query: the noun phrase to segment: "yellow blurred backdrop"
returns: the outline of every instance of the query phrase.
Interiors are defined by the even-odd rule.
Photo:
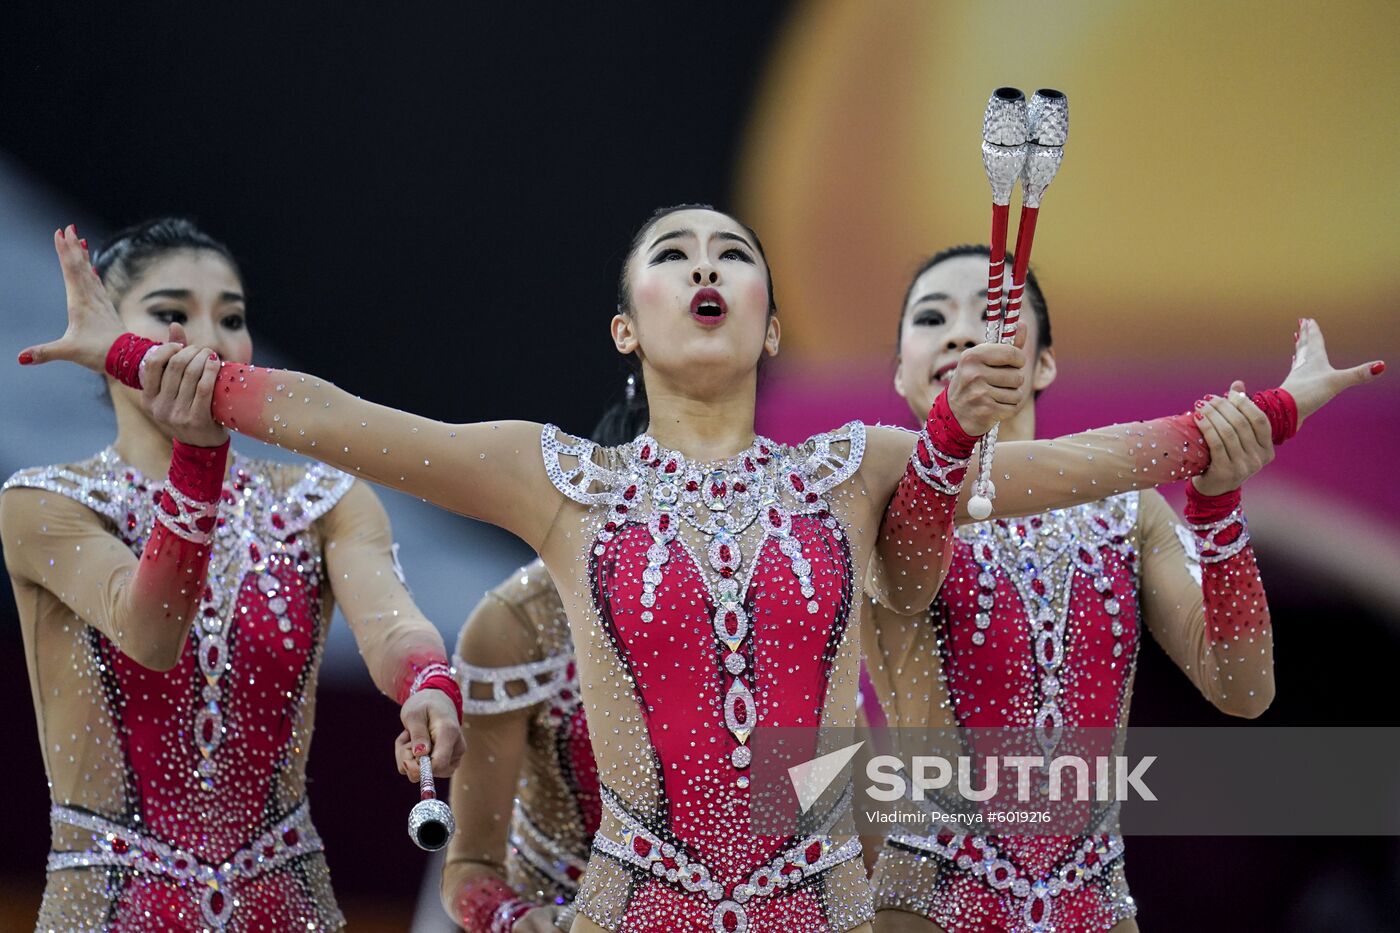
[[[1395,359],[1400,199],[1400,55],[1400,3],[1364,0],[1311,4],[1230,0],[995,2],[894,2],[890,0],[813,0],[797,5],[774,51],[740,162],[739,211],[766,239],[785,326],[784,363],[792,365],[889,360],[902,292],[919,259],[942,246],[988,238],[990,196],[979,158],[981,113],[995,86],[1056,87],[1071,98],[1071,129],[1063,167],[1044,202],[1033,260],[1051,300],[1057,343],[1082,353],[1150,358],[1285,356],[1296,316],[1322,319],[1335,357]]]

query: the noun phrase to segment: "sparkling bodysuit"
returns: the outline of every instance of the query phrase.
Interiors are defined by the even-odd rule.
[[[143,668],[118,647],[108,614],[99,608],[132,558],[108,559],[108,548],[141,554],[152,532],[161,489],[109,449],[84,463],[22,471],[4,487],[42,493],[34,538],[6,543],[25,639],[38,724],[51,790],[52,840],[39,931],[331,930],[342,926],[318,835],[308,813],[305,768],[312,732],[317,674],[335,598],[339,598],[377,682],[391,694],[406,694],[418,658],[442,655],[436,632],[416,613],[400,581],[381,579],[381,568],[392,568],[388,524],[371,492],[352,478],[322,465],[294,466],[233,457],[225,478],[194,622],[175,666],[166,672]]]
[[[891,725],[907,729],[946,728],[984,737],[1005,726],[1035,736],[1034,746],[1020,752],[1053,759],[1062,735],[1079,727],[1111,729],[1126,725],[1138,649],[1145,625],[1208,699],[1227,712],[1256,716],[1271,697],[1272,646],[1267,605],[1239,510],[1183,527],[1158,493],[1148,490],[1022,519],[1001,519],[960,528],[949,574],[931,611],[916,627],[876,606],[868,617],[872,678]],[[887,838],[874,877],[877,907],[925,915],[949,933],[995,929],[1025,933],[1106,930],[1136,912],[1123,872],[1123,838],[1108,832],[1072,836],[982,835],[946,828],[930,833],[906,831]]]
[[[760,438],[733,459],[698,464],[644,436],[620,447],[602,448],[526,421],[451,425],[374,405],[307,374],[224,363],[215,388],[213,414],[220,424],[514,531],[543,556],[571,623],[578,678],[600,783],[601,819],[578,895],[579,923],[616,931],[842,931],[867,923],[873,904],[856,842],[819,832],[779,838],[756,835],[749,823],[749,738],[756,726],[854,726],[861,647],[857,595],[863,583],[897,611],[913,615],[928,607],[950,559],[955,503],[971,444],[940,397],[922,434],[851,424],[789,448]],[[1181,479],[1204,467],[1206,447],[1188,415],[1047,442],[1002,445],[997,481],[1005,514],[1067,506],[1108,494]]]
[[[872,913],[857,841],[819,834],[779,838],[756,835],[749,826],[749,737],[756,725],[811,726],[853,723],[860,647],[851,626],[854,573],[839,493],[861,464],[865,427],[855,424],[790,449],[761,438],[734,460],[694,465],[645,436],[622,448],[594,452],[591,444],[544,434],[546,468],[557,489],[587,509],[585,525],[592,540],[578,585],[594,624],[575,632],[581,683],[594,698],[589,714],[604,806],[589,868],[577,897],[581,913],[604,928],[622,930],[846,930],[867,921]]]

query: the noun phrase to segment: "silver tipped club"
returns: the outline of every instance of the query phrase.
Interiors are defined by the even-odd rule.
[[[987,177],[992,189],[994,204],[1007,205],[1017,180],[1021,175],[1026,161],[1029,130],[1027,103],[1023,92],[1016,88],[1005,87],[994,90],[984,113],[982,155]]]
[[[455,833],[455,821],[450,805],[436,797],[436,789],[429,755],[423,755],[418,758],[420,773],[420,801],[411,810],[408,822],[408,835],[418,847],[427,851],[436,851],[446,846]]]
[[[1064,93],[1051,89],[1039,89],[1033,96],[1028,107],[1028,149],[1023,172],[1023,202],[1027,207],[1038,208],[1044,193],[1055,177],[1063,158],[1063,147],[1067,141],[1069,125],[1068,100]]]

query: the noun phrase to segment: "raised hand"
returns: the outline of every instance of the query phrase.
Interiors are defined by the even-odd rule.
[[[1292,395],[1297,405],[1299,426],[1309,416],[1346,389],[1373,380],[1385,371],[1384,361],[1374,361],[1339,370],[1330,365],[1321,329],[1314,319],[1299,319],[1299,327],[1291,371],[1281,386]]]
[[[1197,404],[1194,416],[1210,451],[1211,461],[1206,472],[1191,479],[1197,491],[1206,496],[1218,496],[1239,488],[1274,458],[1274,447],[1270,423],[1265,415],[1245,393],[1244,383],[1237,381],[1232,384],[1226,398],[1210,397]]]
[[[948,389],[948,404],[958,422],[967,434],[974,437],[984,435],[996,424],[1014,415],[1030,393],[1030,381],[1026,370],[1028,358],[1024,350],[1027,334],[1025,323],[1019,323],[1013,343],[983,343],[964,351],[960,357]]]
[[[100,374],[104,372],[106,355],[112,343],[125,330],[100,278],[93,267],[85,241],[80,239],[74,225],[54,233],[54,243],[63,275],[67,299],[68,316],[66,332],[57,340],[27,348],[18,355],[21,365],[40,364],[56,360],[72,361]]]

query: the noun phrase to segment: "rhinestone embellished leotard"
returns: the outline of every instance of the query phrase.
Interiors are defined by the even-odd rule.
[[[748,739],[756,726],[853,726],[861,649],[855,609],[862,581],[897,611],[914,615],[929,606],[950,560],[954,506],[973,439],[961,432],[941,396],[922,434],[853,423],[790,448],[757,438],[747,450],[720,462],[696,463],[646,437],[608,449],[524,422],[449,425],[374,405],[305,374],[224,363],[214,394],[214,417],[226,426],[512,530],[540,554],[556,584],[569,619],[603,804],[593,852],[578,895],[581,928],[634,931],[838,931],[860,927],[871,917],[871,896],[855,842],[818,833],[780,839],[756,835],[749,826]],[[1123,490],[1180,479],[1204,467],[1206,447],[1188,415],[1049,442],[1002,445],[998,462],[999,508],[1008,514],[1062,507]]]
[[[1235,494],[1210,499],[1192,493],[1185,527],[1156,492],[1147,490],[1025,519],[1003,519],[960,528],[949,575],[931,612],[916,626],[876,605],[867,616],[871,676],[890,724],[907,730],[1020,728],[1036,737],[1028,753],[1052,759],[1062,734],[1072,728],[1125,726],[1143,623],[1210,701],[1237,715],[1257,715],[1272,695],[1272,645],[1267,604]],[[1106,833],[1071,836],[990,835],[946,830],[896,833],[884,843],[874,878],[877,908],[919,913],[949,933],[996,929],[1018,933],[1107,930],[1136,911],[1125,880],[1122,837]]]
[[[339,599],[379,687],[401,701],[423,658],[442,657],[441,638],[417,612],[393,572],[387,519],[369,488],[334,470],[233,458],[220,497],[206,582],[197,583],[195,622],[175,666],[166,672],[144,668],[122,652],[104,605],[152,534],[160,489],[110,450],[82,463],[19,472],[6,483],[6,509],[20,493],[39,497],[28,532],[6,515],[6,557],[18,601],[52,799],[52,849],[38,930],[82,933],[91,931],[328,930],[343,926],[306,799],[305,765],[312,733],[315,682],[334,600]]]

